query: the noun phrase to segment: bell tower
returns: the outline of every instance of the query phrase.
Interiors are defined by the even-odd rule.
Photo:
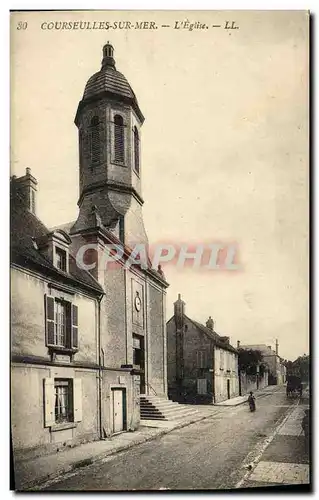
[[[79,216],[70,232],[74,234],[90,228],[92,207],[96,210],[104,227],[112,231],[127,245],[133,246],[137,243],[148,243],[143,221],[142,212],[143,200],[141,190],[141,129],[144,119],[135,95],[125,76],[116,69],[113,46],[108,42],[103,48],[101,69],[87,81],[82,99],[79,103],[75,119],[75,123],[78,129],[79,147]]]

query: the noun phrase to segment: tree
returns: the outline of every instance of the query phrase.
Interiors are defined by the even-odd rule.
[[[257,366],[259,366],[259,371],[261,376],[262,376],[267,366],[262,362],[263,359],[261,351],[252,349],[244,349],[238,348],[238,361],[239,369],[246,372],[248,374],[255,375],[257,372]]]
[[[298,372],[303,381],[304,380],[309,380],[309,362],[310,364],[309,355],[304,355],[299,357],[292,363],[292,367],[294,371]]]

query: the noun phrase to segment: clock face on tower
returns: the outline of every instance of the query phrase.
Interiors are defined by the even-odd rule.
[[[141,308],[141,300],[137,291],[136,296],[134,301],[135,309],[139,312]]]

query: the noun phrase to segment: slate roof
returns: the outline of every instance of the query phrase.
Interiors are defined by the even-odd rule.
[[[161,279],[162,283],[168,286],[165,276],[162,270],[161,271],[157,270],[152,267],[152,263],[149,257],[147,257],[149,266],[147,270],[156,280]],[[103,232],[107,237],[110,242],[122,248],[123,242],[111,231],[102,225],[101,230],[102,228]],[[59,229],[65,231],[70,236],[70,231],[76,221],[71,221],[51,228],[51,231]],[[124,253],[131,254],[132,249],[126,245],[124,245]],[[91,226],[94,227],[96,226]]]
[[[24,267],[30,269],[36,268],[41,270],[46,276],[51,275],[63,282],[72,282],[73,286],[80,286],[91,289],[93,292],[101,294],[104,291],[91,274],[84,270],[79,268],[76,264],[75,258],[70,253],[69,266],[69,273],[66,273],[56,268],[51,261],[38,250],[36,248],[33,240],[45,236],[51,232],[34,214],[24,209],[22,201],[18,193],[13,188],[11,191],[11,225],[10,229],[11,261]]]
[[[208,328],[202,324],[184,315],[186,319],[193,323],[196,328],[205,334],[214,341],[214,342],[217,346],[229,351],[236,353],[238,353],[237,349],[236,349],[230,344],[226,342],[221,340],[221,336],[214,331]]]
[[[101,69],[90,77],[86,84],[83,96],[78,108],[75,120],[76,124],[81,108],[88,102],[101,98],[106,95],[131,105],[139,117],[142,123],[144,122],[144,117],[138,103],[137,98],[131,86],[125,76],[115,68],[115,64],[110,65],[102,65]]]
[[[111,92],[115,94],[133,99],[137,99],[129,83],[123,74],[111,67],[107,67],[94,74],[88,81],[85,88],[84,92],[83,99],[91,98],[93,95],[98,94],[102,92],[107,91]]]

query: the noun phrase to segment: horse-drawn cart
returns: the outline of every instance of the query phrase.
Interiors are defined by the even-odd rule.
[[[290,397],[294,398],[295,397],[301,397],[302,395],[302,382],[300,377],[296,376],[288,376],[287,379],[286,395],[290,398]]]

